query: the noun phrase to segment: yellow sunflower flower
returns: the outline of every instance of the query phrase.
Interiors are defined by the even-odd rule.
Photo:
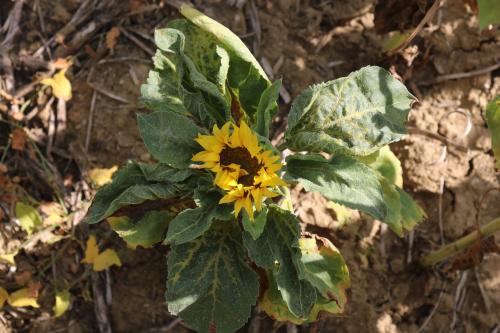
[[[212,135],[199,135],[195,140],[205,149],[193,156],[192,160],[196,162],[203,162],[201,168],[207,168],[216,174],[214,183],[226,192],[224,196],[219,203],[229,203],[234,202],[235,207],[234,211],[236,218],[243,207],[252,221],[254,217],[254,206],[257,211],[262,210],[262,202],[267,198],[279,195],[269,190],[277,186],[283,186],[287,184],[276,174],[281,168],[280,157],[273,154],[270,150],[266,150],[259,145],[258,138],[243,120],[239,126],[229,122],[219,129],[215,124]]]

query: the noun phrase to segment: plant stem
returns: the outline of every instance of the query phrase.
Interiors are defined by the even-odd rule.
[[[465,249],[474,243],[479,237],[481,234],[481,237],[486,238],[494,234],[495,232],[500,231],[500,217],[499,217],[485,225],[480,228],[480,235],[477,230],[472,232],[465,236],[459,239],[454,242],[442,247],[439,249],[430,253],[420,260],[421,265],[425,267],[431,266],[436,264],[448,258],[457,254]]]

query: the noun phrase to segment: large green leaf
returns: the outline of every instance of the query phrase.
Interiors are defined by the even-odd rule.
[[[222,196],[214,191],[210,193],[202,193],[203,199],[200,203],[199,207],[192,209],[187,209],[178,214],[171,222],[165,241],[166,244],[172,243],[181,244],[188,242],[196,238],[208,230],[215,219],[222,220],[227,220],[233,218],[231,211],[231,205],[224,204],[222,205],[218,203]]]
[[[300,229],[298,220],[291,212],[283,210],[274,205],[270,205],[267,217],[267,222],[263,232],[258,239],[254,239],[250,233],[246,232],[243,234],[244,244],[248,251],[250,258],[260,267],[271,270],[275,277],[278,289],[283,299],[292,313],[296,316],[302,318],[307,317],[316,299],[316,292],[311,284],[305,280],[304,266],[300,260],[301,256],[298,240],[300,235]]]
[[[241,238],[241,231],[236,223],[226,221],[214,223],[210,229],[198,238],[190,242],[179,245],[173,245],[168,258],[168,276],[166,297],[169,311],[174,315],[178,315],[190,326],[201,333],[232,333],[245,324],[251,312],[251,307],[255,304],[259,286],[257,274],[250,268],[244,259],[245,255]]]
[[[392,142],[400,140],[406,132],[404,125],[412,103],[415,99],[402,83],[392,77],[389,72],[379,67],[368,66],[350,74],[349,76],[309,87],[297,97],[292,106],[288,119],[288,126],[285,136],[287,146],[296,151],[323,152],[332,153],[343,150],[355,155],[367,155]]]
[[[270,274],[268,275],[269,287],[263,295],[259,303],[259,307],[275,320],[282,321],[288,321],[297,324],[301,324],[318,320],[318,315],[322,312],[337,314],[343,312],[347,300],[345,289],[349,287],[350,283],[348,270],[344,260],[338,250],[326,239],[319,237],[313,238],[304,238],[300,239],[300,246],[302,254],[301,260],[304,265],[306,277],[319,291],[319,295],[310,312],[306,318],[300,318],[291,313],[288,309],[278,289],[274,277]]]
[[[139,204],[149,200],[166,199],[172,198],[180,195],[188,191],[184,186],[167,182],[157,181],[161,170],[165,173],[173,168],[164,165],[158,166],[148,166],[138,163],[130,162],[114,174],[112,183],[105,186],[99,190],[95,197],[84,221],[90,224],[97,223],[110,216],[119,209],[126,206]],[[180,177],[181,173],[172,170],[171,174],[176,175],[177,178],[171,177],[170,182],[183,180],[190,174],[185,174]]]
[[[199,146],[194,140],[203,130],[197,126],[187,117],[174,113],[157,111],[146,115],[138,114],[138,123],[140,134],[148,150],[152,155],[156,159],[160,162],[170,165],[176,168],[186,168],[191,162],[192,156],[199,150]]]
[[[269,138],[269,129],[271,122],[272,116],[276,113],[277,109],[277,100],[279,96],[279,92],[281,87],[281,79],[276,81],[264,91],[261,97],[257,108],[256,119],[254,130],[259,134],[264,137]]]
[[[351,208],[360,210],[369,214],[378,219],[382,219],[386,216],[387,210],[381,187],[376,174],[373,170],[357,160],[346,155],[336,154],[330,161],[320,155],[293,155],[287,158],[286,172],[285,178],[290,181],[296,181],[301,183],[307,191],[312,191],[320,193],[328,199]]]
[[[479,22],[480,29],[484,29],[491,24],[500,24],[500,3],[496,0],[477,0],[479,12],[478,18]]]
[[[134,248],[138,246],[149,247],[162,241],[169,223],[173,216],[169,212],[159,211],[150,211],[143,216],[136,224],[131,219],[125,216],[117,217],[109,217],[107,220],[113,230],[126,242],[129,247]]]
[[[496,157],[496,167],[500,170],[500,95],[498,95],[487,105],[486,114],[486,118],[487,124],[491,134],[492,148],[494,153]]]

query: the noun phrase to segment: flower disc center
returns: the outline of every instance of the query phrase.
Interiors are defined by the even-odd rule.
[[[230,148],[232,147],[225,147],[220,154],[220,164],[226,167],[234,163],[238,165],[249,174],[239,177],[238,182],[245,186],[249,186],[254,185],[254,178],[262,166],[258,159],[256,157],[252,157],[250,153],[246,148],[242,147]]]

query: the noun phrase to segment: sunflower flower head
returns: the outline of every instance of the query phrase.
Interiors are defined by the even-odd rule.
[[[252,221],[254,217],[254,206],[256,211],[261,211],[263,200],[279,195],[271,190],[277,186],[285,186],[286,184],[277,173],[281,168],[280,157],[260,146],[258,139],[246,123],[242,121],[239,126],[229,121],[219,129],[215,124],[212,135],[199,135],[195,140],[205,149],[193,156],[192,160],[196,162],[202,162],[201,167],[208,169],[215,173],[215,184],[226,192],[219,203],[234,203],[234,211],[236,218],[243,207]]]

